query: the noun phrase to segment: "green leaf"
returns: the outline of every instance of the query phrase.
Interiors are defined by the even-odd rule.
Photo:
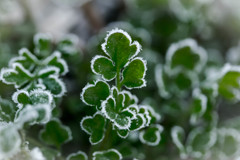
[[[121,154],[118,150],[114,149],[108,149],[110,150],[102,151],[98,151],[93,153],[93,160],[120,160],[122,159],[122,155]]]
[[[15,63],[19,63],[25,68],[28,70],[31,70],[34,66],[35,65],[39,63],[39,62],[36,56],[31,53],[28,49],[24,48],[23,47],[20,51],[19,49],[19,56],[11,59],[9,63],[9,66],[11,66]]]
[[[185,70],[189,70],[198,72],[202,70],[202,69],[206,63],[207,59],[207,54],[205,50],[201,47],[197,45],[196,41],[192,39],[186,39],[181,41],[180,41],[171,45],[168,50],[167,52],[166,59],[166,65],[169,75],[175,74],[181,72]]]
[[[216,146],[218,152],[217,152],[218,154],[223,156],[227,158],[227,159],[231,159],[234,155],[237,156],[239,155],[239,151],[240,135],[238,130],[231,128],[219,128],[217,132],[218,133],[218,137],[217,141]]]
[[[81,122],[81,127],[86,133],[90,135],[89,142],[93,145],[97,144],[103,140],[105,132],[105,125],[106,121],[104,117],[99,113],[96,113],[93,117],[89,116],[83,118]]]
[[[35,53],[42,57],[44,57],[49,56],[51,48],[51,36],[47,34],[39,33],[35,35],[34,38],[35,49]]]
[[[21,139],[19,133],[18,135],[17,127],[16,127],[12,124],[2,127],[0,127],[0,159],[4,159],[8,158],[19,151],[20,149],[21,143]]]
[[[51,53],[51,56],[47,57],[42,63],[46,66],[53,66],[59,69],[61,75],[65,75],[68,71],[68,66],[65,60],[61,58],[61,53],[59,51],[55,51],[52,55]]]
[[[116,128],[118,136],[125,139],[125,137],[126,139],[129,134],[129,130],[127,129],[120,129]]]
[[[48,104],[35,104],[34,106],[30,105],[27,105],[23,107],[20,107],[17,112],[15,116],[15,118],[14,122],[20,126],[20,127],[24,125],[24,124],[28,122],[32,125],[35,124],[44,124],[48,122],[50,120],[51,116],[51,106]]]
[[[139,139],[140,137],[141,142],[150,146],[157,146],[159,143],[161,139],[161,134],[163,130],[163,127],[161,125],[157,124],[156,125],[152,125],[145,130],[140,132]]]
[[[114,65],[111,59],[107,58],[108,57],[101,56],[97,55],[99,56],[96,56],[92,59],[91,64],[91,68],[94,73],[98,75],[101,75],[104,80],[109,81],[115,78],[116,76],[116,70]]]
[[[112,59],[116,67],[116,70],[119,71],[124,67],[127,62],[133,58],[140,52],[141,48],[140,44],[136,41],[132,42],[132,40],[129,34],[126,32],[122,30],[118,29],[113,29],[115,30],[110,31],[107,36],[106,35],[105,41],[102,45],[102,48],[105,53],[106,54]]]
[[[47,144],[49,145],[53,145],[57,147],[58,148],[60,148],[61,145],[71,140],[72,138],[71,134],[71,130],[66,126],[61,123],[58,119],[52,119],[52,120],[48,122],[43,130],[41,130],[40,135],[41,140]]]
[[[214,129],[209,131],[205,130],[202,128],[194,128],[196,129],[192,130],[188,136],[187,142],[186,143],[187,147],[187,151],[192,157],[197,158],[203,158],[204,154],[212,148],[216,142],[217,136],[216,132]]]
[[[72,34],[70,35],[66,35],[68,36],[63,37],[63,39],[59,42],[57,47],[60,52],[67,55],[74,55],[78,53],[79,52],[78,50],[78,46],[77,46],[79,42],[79,38],[76,36]]]
[[[123,76],[122,81],[121,83],[126,86],[126,87],[130,89],[135,88],[141,88],[145,86],[146,86],[146,82],[144,78],[145,78],[146,69],[146,62],[141,58],[135,58],[129,63],[123,71]]]
[[[193,106],[192,113],[190,119],[190,123],[193,124],[197,124],[197,123],[199,120],[205,113],[207,109],[207,101],[208,101],[207,97],[203,94],[201,92],[199,89],[194,89],[193,94]]]
[[[84,103],[91,106],[98,106],[96,107],[100,108],[102,101],[106,99],[110,94],[110,90],[109,86],[106,82],[102,81],[96,81],[95,84],[89,84],[84,87],[81,94],[81,98]]]
[[[33,78],[33,75],[20,64],[18,63],[14,63],[13,65],[13,69],[9,68],[3,68],[1,71],[0,78],[3,82],[7,84],[11,84],[15,85],[15,88],[19,88],[20,87],[26,83]]]
[[[66,90],[65,84],[64,84],[60,78],[55,75],[52,75],[50,76],[39,80],[41,85],[42,84],[47,87],[45,88],[50,91],[53,95],[53,96],[57,97],[61,97],[65,94]]]
[[[227,99],[232,100],[240,100],[240,85],[239,81],[240,77],[240,67],[238,66],[232,66],[228,64],[223,67],[222,72],[219,79],[218,84],[219,88],[218,89],[220,95]]]
[[[0,123],[1,121],[8,122],[12,122],[14,120],[16,109],[15,105],[10,101],[6,99],[4,99],[0,97]]]
[[[68,160],[88,160],[88,158],[86,154],[87,153],[85,153],[81,151],[76,152],[78,153],[73,153],[68,156],[67,159]]]
[[[111,96],[109,96],[106,100],[102,102],[102,112],[106,117],[107,118],[111,121],[120,129],[128,129],[130,126],[131,122],[131,118],[134,114],[131,111],[127,110],[119,110],[117,106],[116,105],[116,100]]]
[[[20,90],[14,93],[12,97],[13,101],[18,104],[25,104],[23,105],[29,104],[33,105],[42,104],[49,104],[49,105],[53,102],[53,98],[51,93],[48,91],[47,91],[40,89],[34,89],[36,90],[32,90],[29,94],[29,92],[24,90]]]
[[[125,98],[124,99],[124,107],[126,108],[130,106],[138,103],[138,98],[130,92],[125,90],[121,91],[121,93],[123,93]]]
[[[142,114],[138,114],[137,113],[136,118],[133,119],[131,123],[130,130],[133,131],[140,130],[141,129],[145,126],[146,122],[146,121],[143,115]]]
[[[171,130],[171,135],[173,142],[176,146],[179,149],[181,158],[186,158],[187,154],[186,156],[186,150],[183,144],[185,137],[185,133],[183,129],[184,128],[182,128],[178,126],[174,126]]]

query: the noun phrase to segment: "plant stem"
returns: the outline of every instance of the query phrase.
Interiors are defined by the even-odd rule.
[[[120,69],[117,68],[117,74],[115,84],[118,90],[120,91],[121,89],[120,76]]]

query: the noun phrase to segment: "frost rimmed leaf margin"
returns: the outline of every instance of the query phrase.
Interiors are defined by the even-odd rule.
[[[93,160],[97,160],[108,159],[113,159],[114,157],[114,160],[120,160],[122,159],[122,155],[118,150],[114,149],[108,149],[110,150],[102,151],[97,151],[93,153]]]

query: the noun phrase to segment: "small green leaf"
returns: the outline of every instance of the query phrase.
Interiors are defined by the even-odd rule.
[[[29,92],[24,90],[20,90],[14,93],[12,97],[13,101],[16,103],[25,105],[28,104],[34,105],[41,104],[49,104],[49,105],[53,102],[53,98],[51,93],[48,91],[43,90],[41,89],[34,89],[36,90],[32,90],[29,94]]]
[[[78,53],[79,52],[78,50],[78,46],[77,46],[79,42],[79,38],[76,36],[72,34],[70,35],[66,35],[68,36],[63,37],[63,39],[59,42],[57,47],[60,52],[66,55],[74,55]]]
[[[35,104],[34,106],[30,105],[27,105],[18,109],[17,113],[16,113],[14,122],[18,124],[18,126],[22,127],[25,123],[30,122],[28,123],[32,125],[35,124],[44,124],[48,122],[50,120],[51,116],[51,106],[48,104]]]
[[[81,127],[86,133],[90,135],[89,142],[94,145],[97,144],[103,140],[105,132],[105,123],[106,123],[105,119],[101,114],[97,113],[93,116],[94,117],[88,116],[83,118],[81,122]]]
[[[203,116],[207,109],[207,101],[208,101],[207,97],[203,94],[201,92],[199,89],[194,89],[193,94],[193,105],[192,114],[190,118],[190,123],[193,124],[197,124],[197,123],[202,116]]]
[[[223,96],[225,98],[231,100],[240,100],[240,85],[239,81],[240,77],[240,67],[238,66],[232,66],[228,64],[223,67],[222,72],[219,79],[218,83],[219,89],[218,87],[219,94]]]
[[[106,99],[110,94],[110,90],[109,86],[106,82],[102,81],[98,81],[93,85],[94,84],[89,84],[84,87],[81,94],[81,98],[84,103],[91,106],[97,106],[99,108],[101,105],[102,101]]]
[[[140,130],[141,129],[145,126],[146,122],[146,121],[143,115],[142,114],[138,114],[137,113],[136,118],[133,119],[131,123],[130,130],[133,131]]]
[[[202,70],[203,66],[206,64],[207,58],[207,54],[205,50],[201,47],[198,46],[195,40],[191,39],[187,39],[183,40],[171,45],[169,48],[167,52],[166,59],[167,63],[166,64],[169,75],[175,74],[181,72],[185,70],[189,70],[198,72]]]
[[[108,149],[110,150],[102,151],[98,151],[93,153],[93,160],[120,160],[122,159],[122,155],[121,154],[118,150],[114,149]]]
[[[91,68],[94,73],[98,75],[102,75],[103,79],[107,81],[109,81],[116,77],[116,70],[114,65],[111,59],[107,58],[108,57],[101,56],[97,55],[99,56],[96,56],[92,59],[91,64]]]
[[[205,130],[202,128],[194,128],[196,129],[192,130],[188,136],[186,144],[187,148],[187,151],[192,157],[197,158],[203,158],[204,154],[211,149],[216,142],[217,138],[217,135],[215,130],[214,129],[209,131]]]
[[[71,134],[71,130],[66,126],[61,123],[58,119],[52,119],[52,120],[48,122],[43,130],[41,130],[40,135],[41,140],[47,144],[49,145],[53,145],[57,147],[58,148],[60,148],[61,145],[71,140],[72,138]]]
[[[117,106],[116,105],[116,100],[111,96],[109,96],[106,100],[102,102],[102,112],[107,118],[113,122],[115,126],[116,126],[120,129],[128,129],[130,126],[131,122],[131,118],[134,114],[131,111],[127,110],[119,110]]]
[[[13,65],[13,69],[8,68],[7,70],[7,68],[3,68],[1,71],[0,78],[3,82],[7,84],[11,84],[15,85],[16,88],[18,88],[25,84],[26,83],[33,78],[33,75],[20,64],[18,63],[14,63]]]
[[[11,59],[9,63],[9,66],[11,66],[15,63],[19,63],[25,68],[28,70],[32,69],[34,66],[35,65],[39,63],[39,62],[36,56],[31,53],[28,49],[24,48],[23,47],[20,51],[19,49],[19,56]]]
[[[125,139],[125,137],[126,139],[129,134],[129,130],[127,129],[117,129],[119,128],[116,129],[117,131],[118,136]]]
[[[135,88],[140,88],[146,86],[146,82],[144,78],[145,78],[146,69],[146,62],[141,58],[135,58],[129,63],[123,71],[123,78],[121,83],[126,86],[126,87],[130,89]]]
[[[0,159],[4,159],[9,158],[14,154],[16,154],[20,149],[21,143],[21,139],[19,133],[18,135],[17,127],[16,127],[12,124],[2,127],[0,127]]]
[[[184,128],[182,128],[178,126],[174,126],[171,130],[171,135],[173,142],[179,150],[180,152],[180,156],[183,158],[187,157],[186,156],[186,150],[183,144],[185,137],[185,133],[183,129]]]
[[[39,33],[35,35],[34,38],[35,49],[35,53],[42,57],[44,57],[49,56],[51,48],[51,36],[47,34]]]
[[[161,125],[157,124],[156,125],[152,125],[145,130],[140,132],[139,139],[140,137],[141,142],[150,146],[154,146],[158,145],[161,139],[161,134],[163,130],[163,127]]]
[[[115,30],[110,31],[105,39],[105,41],[102,45],[102,48],[105,53],[109,56],[110,56],[116,66],[116,70],[119,71],[124,67],[127,62],[133,58],[140,52],[141,48],[140,44],[136,41],[132,42],[132,40],[129,34],[126,32],[122,30],[118,29],[113,29]]]
[[[52,56],[47,57],[43,62],[44,65],[47,66],[53,66],[59,69],[61,75],[65,75],[68,71],[68,66],[65,60],[61,58],[61,53],[57,51],[56,51],[52,54],[50,55]]]
[[[55,75],[49,75],[51,76],[41,79],[40,80],[40,84],[42,84],[47,87],[45,88],[50,91],[55,97],[61,97],[65,94],[66,90],[65,84],[64,84],[60,78]]]
[[[15,114],[15,113],[17,109],[14,104],[10,101],[6,99],[4,99],[0,97],[0,123],[1,121],[8,122],[12,122],[14,120]]]
[[[68,160],[88,160],[88,158],[86,154],[87,153],[85,153],[81,151],[76,152],[78,153],[73,153],[68,156],[67,159]]]

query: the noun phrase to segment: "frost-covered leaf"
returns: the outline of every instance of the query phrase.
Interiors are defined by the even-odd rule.
[[[41,130],[40,135],[41,140],[47,144],[49,145],[53,145],[57,147],[58,148],[60,148],[61,145],[71,140],[72,138],[71,132],[70,128],[64,125],[57,119],[52,119],[52,120],[48,122],[43,130]]]
[[[202,128],[194,128],[196,129],[192,130],[188,136],[186,144],[187,146],[186,148],[189,155],[190,153],[191,157],[198,158],[203,158],[204,154],[208,152],[211,148],[215,144],[217,137],[216,131],[214,129],[210,131],[207,131]]]
[[[100,107],[103,100],[105,100],[110,94],[110,90],[109,86],[106,82],[102,81],[98,81],[94,83],[96,84],[89,84],[84,87],[81,94],[81,98],[84,103],[91,106],[95,106]]]
[[[20,90],[14,93],[12,97],[13,101],[18,104],[22,104],[24,105],[29,104],[33,105],[40,104],[49,104],[49,105],[53,102],[53,98],[51,93],[49,91],[45,91],[40,89],[35,89],[37,90],[32,90],[29,94],[29,92],[24,90]]]
[[[48,34],[39,33],[34,36],[35,52],[36,54],[42,57],[45,57],[49,55],[50,54],[51,46],[51,41],[52,37]]]
[[[196,41],[192,39],[187,39],[180,41],[171,45],[168,50],[167,52],[166,59],[166,63],[167,69],[170,75],[175,74],[181,72],[185,70],[189,70],[198,72],[202,70],[203,66],[206,64],[207,58],[207,54],[205,50],[201,47],[197,45]]]
[[[0,159],[3,159],[8,158],[19,151],[20,150],[21,140],[20,136],[17,130],[17,127],[16,127],[12,124],[2,127],[0,127]]]
[[[207,98],[204,94],[203,95],[199,89],[195,89],[193,92],[193,96],[194,100],[193,101],[193,105],[192,114],[190,118],[190,123],[192,124],[196,124],[201,116],[206,112],[207,108]]]
[[[179,126],[174,126],[171,130],[171,135],[173,142],[176,146],[179,149],[181,158],[185,158],[186,156],[186,150],[184,144],[183,144],[185,136],[185,132],[184,132],[183,128],[182,128]]]
[[[30,105],[27,105],[21,108],[19,108],[15,116],[15,123],[16,123],[21,127],[23,124],[28,122],[33,125],[33,124],[37,124],[39,123],[44,124],[48,122],[50,120],[51,116],[51,106],[48,104],[35,104],[34,106]]]
[[[102,48],[105,53],[112,59],[116,67],[116,70],[119,71],[123,68],[128,61],[133,58],[140,52],[141,48],[140,44],[136,41],[132,42],[132,40],[129,34],[126,32],[120,29],[117,29],[117,28],[109,32],[105,39],[105,41],[102,45]]]
[[[75,35],[71,34],[72,35],[68,35],[62,38],[63,39],[59,42],[57,47],[60,52],[67,55],[74,55],[78,53],[79,51],[78,52],[78,48],[77,46],[79,42],[79,38]]]
[[[145,126],[146,122],[146,120],[144,116],[142,115],[144,114],[138,114],[137,113],[136,118],[133,119],[131,123],[130,129],[131,131],[135,131],[141,129]]]
[[[142,143],[146,144],[150,146],[154,146],[158,145],[161,139],[161,134],[163,130],[163,127],[161,125],[157,124],[149,126],[146,130],[140,132],[139,137]]]
[[[117,129],[119,128],[116,129],[117,131],[118,136],[125,139],[125,137],[126,139],[129,134],[129,130],[127,129]]]
[[[11,59],[9,63],[9,66],[11,66],[15,63],[19,63],[25,68],[28,70],[33,68],[35,64],[38,64],[38,60],[36,56],[31,53],[28,49],[24,48],[23,48],[19,50],[19,56]]]
[[[232,66],[228,64],[226,64],[223,68],[218,82],[218,86],[219,86],[218,90],[219,94],[223,96],[224,98],[232,100],[240,100],[240,81],[239,83],[240,77],[240,67],[238,66]]]
[[[134,58],[130,63],[126,65],[126,67],[123,71],[122,84],[126,86],[126,87],[130,89],[135,88],[140,88],[146,86],[145,75],[147,69],[146,66],[146,62],[141,58]]]
[[[226,159],[232,159],[234,157],[239,156],[240,149],[240,135],[238,130],[231,128],[222,128],[218,129],[218,137],[216,147],[218,152],[216,153],[218,154],[222,157]]]
[[[73,153],[68,156],[67,159],[68,160],[88,160],[88,158],[86,154],[87,153],[85,153],[81,151],[76,152],[78,153]]]
[[[40,84],[43,84],[46,88],[48,90],[56,97],[61,97],[65,94],[66,90],[66,87],[64,83],[61,79],[54,75],[51,75],[51,76],[41,79],[40,80]]]
[[[106,121],[104,117],[100,114],[98,113],[93,116],[94,117],[88,116],[83,118],[81,122],[81,127],[86,133],[90,135],[89,142],[94,145],[97,144],[103,140],[105,132],[105,125]]]
[[[124,90],[120,92],[123,93],[125,98],[124,99],[124,106],[125,108],[131,105],[137,104],[138,102],[138,98],[134,95],[128,91]]]
[[[168,90],[169,90],[166,84],[166,76],[167,76],[164,71],[163,66],[160,64],[158,64],[155,69],[155,80],[158,88],[158,92],[161,97],[166,98],[170,98],[171,95]]]
[[[99,56],[96,56],[92,59],[91,64],[91,68],[94,73],[98,75],[100,75],[104,78],[103,79],[107,81],[111,80],[116,77],[116,69],[111,59],[107,58],[108,57],[101,56],[97,55]]]
[[[3,68],[1,71],[0,78],[3,82],[7,84],[11,84],[15,85],[15,88],[19,88],[20,87],[26,83],[31,79],[33,78],[33,75],[20,64],[18,63],[14,63],[13,66],[13,68]]]
[[[130,126],[131,122],[131,118],[133,115],[133,113],[131,111],[127,110],[119,110],[119,109],[117,105],[116,100],[111,96],[109,96],[106,100],[102,102],[102,112],[109,120],[113,122],[115,126],[116,126],[120,129],[128,129]]]
[[[61,53],[57,51],[56,51],[48,57],[43,61],[43,64],[46,66],[53,66],[59,69],[60,70],[60,74],[63,75],[65,75],[68,71],[68,66],[65,60],[61,58]]]
[[[0,122],[2,121],[6,122],[10,122],[14,120],[15,112],[16,112],[16,108],[12,102],[6,99],[4,99],[0,97]]]
[[[122,159],[122,155],[121,154],[118,150],[114,149],[108,149],[110,150],[102,151],[98,151],[93,153],[93,160],[120,160]]]

